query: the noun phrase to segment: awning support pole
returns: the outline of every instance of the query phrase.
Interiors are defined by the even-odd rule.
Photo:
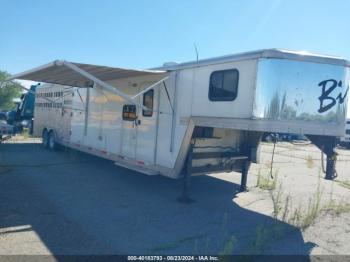
[[[178,75],[177,71],[175,71],[175,75],[174,92],[173,107],[172,116],[171,129],[170,146],[170,152],[173,152],[174,150],[175,131],[176,123],[176,119],[177,103],[178,93],[178,89],[177,85],[178,83],[177,78],[178,80]]]
[[[165,81],[170,77],[168,76],[160,80],[148,87],[132,97],[130,98],[133,99],[134,99],[139,96],[145,93],[151,89],[155,87],[161,83]]]
[[[84,118],[85,116],[84,123],[84,136],[87,136],[88,124],[89,111],[90,97],[90,87],[87,87],[86,93],[85,106],[85,114]],[[95,87],[96,83],[95,85],[95,82],[93,86]]]

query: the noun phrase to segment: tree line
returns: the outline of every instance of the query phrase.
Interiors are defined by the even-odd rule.
[[[1,71],[0,69],[0,111],[6,111],[15,109],[16,105],[13,100],[13,99],[21,97],[22,89],[19,84],[18,84],[14,82],[5,82],[5,80],[11,75],[6,72],[7,71]]]

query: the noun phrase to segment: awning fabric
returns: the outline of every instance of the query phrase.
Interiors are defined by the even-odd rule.
[[[8,80],[20,79],[27,80],[65,85],[79,87],[85,87],[93,85],[91,79],[71,69],[70,65],[77,67],[103,81],[109,81],[124,78],[159,74],[159,75],[167,73],[166,71],[152,70],[139,70],[119,68],[78,63],[59,60],[50,63],[12,76]]]

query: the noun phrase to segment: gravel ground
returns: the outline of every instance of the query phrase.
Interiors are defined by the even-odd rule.
[[[263,144],[261,164],[253,164],[248,177],[249,192],[238,193],[240,176],[237,172],[195,177],[191,180],[191,195],[195,202],[188,205],[179,204],[176,199],[180,192],[181,184],[177,181],[158,176],[148,176],[115,166],[112,162],[72,150],[53,152],[43,149],[36,139],[16,139],[0,145],[0,255],[27,254],[82,254],[86,255],[97,254],[226,254],[230,253],[241,254],[350,254],[350,208],[346,205],[350,198],[350,151],[339,150],[338,175],[335,182],[324,180],[321,170],[320,153],[314,145],[294,145],[287,143],[278,143],[274,163],[275,189],[269,180],[270,190],[261,189],[265,184],[257,181],[268,177],[272,148],[272,144]],[[274,206],[271,195],[278,199]],[[297,210],[301,215],[293,221]],[[279,210],[276,218],[274,211]],[[317,209],[313,208],[317,201]]]

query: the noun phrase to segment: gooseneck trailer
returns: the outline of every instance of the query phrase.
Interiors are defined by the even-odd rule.
[[[59,60],[13,76],[10,79],[23,79],[46,83],[37,88],[36,93],[34,124],[34,135],[42,136],[44,146],[53,149],[59,144],[112,160],[118,165],[150,175],[160,174],[172,178],[179,178],[208,173],[237,171],[242,173],[241,186],[243,192],[246,188],[246,181],[250,163],[258,161],[260,140],[263,132],[304,134],[327,155],[327,179],[334,176],[335,151],[336,139],[343,135],[347,108],[347,98],[349,86],[349,71],[350,63],[344,59],[307,53],[273,49],[269,49],[180,64],[173,63],[149,70],[136,70],[76,63]],[[186,178],[184,192],[186,197]]]

